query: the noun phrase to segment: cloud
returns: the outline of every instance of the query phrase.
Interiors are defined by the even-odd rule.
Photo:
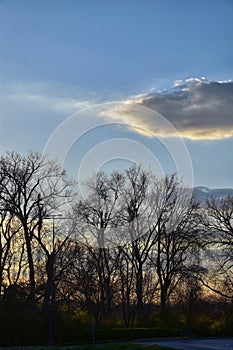
[[[211,140],[227,138],[233,136],[233,81],[221,81],[213,82],[203,78],[190,78],[185,81],[175,81],[171,89],[156,92],[153,90],[148,93],[132,96],[113,108],[104,107],[101,116],[109,121],[120,121],[124,124],[128,124],[136,132],[147,136],[176,137],[178,132],[183,137],[196,140]],[[39,84],[15,84],[4,88],[2,99],[3,112],[1,117],[2,127],[5,133],[1,137],[1,142],[6,143],[6,147],[13,148],[8,144],[13,142],[22,144],[27,142],[27,148],[34,148],[30,145],[37,140],[40,148],[54,129],[70,115],[82,109],[93,105],[89,95],[84,95],[76,87],[56,86]],[[157,118],[153,110],[159,113],[174,127],[168,127],[168,123],[163,123],[163,118]],[[5,135],[12,135],[11,139]],[[13,136],[11,130],[15,130]],[[30,141],[28,135],[32,135]]]
[[[77,90],[64,86],[60,86],[43,83],[14,83],[4,85],[3,93],[1,97],[2,107],[2,112],[0,118],[0,145],[2,150],[8,150],[15,149],[23,152],[29,149],[43,150],[44,146],[51,134],[61,122],[74,113],[84,108],[88,107],[91,103],[86,100]]]
[[[36,109],[43,109],[60,112],[62,113],[69,114],[73,113],[80,109],[88,107],[90,104],[88,101],[79,99],[69,96],[59,94],[50,93],[46,90],[42,92],[40,91],[33,91],[33,88],[30,92],[30,87],[14,86],[14,88],[4,94],[4,100],[5,104],[10,103],[15,103],[16,105],[25,104],[32,107]]]
[[[136,105],[142,105],[158,112],[176,128],[181,136],[190,139],[210,140],[226,138],[233,136],[233,81],[220,81],[214,82],[202,77],[201,79],[197,78],[190,78],[185,81],[175,81],[173,87],[169,90],[165,90],[161,92],[137,95],[124,102],[122,106],[111,111],[108,111],[108,116],[113,119],[121,117],[124,122],[141,126],[142,130],[138,129],[138,132],[149,135],[153,134],[161,136],[176,136],[171,133],[172,129],[166,130],[162,126],[157,124],[157,119],[154,118],[155,114],[146,112],[142,113],[135,113]]]

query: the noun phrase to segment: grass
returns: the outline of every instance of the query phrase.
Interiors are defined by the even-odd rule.
[[[92,350],[96,349],[101,350],[142,350],[140,349],[147,350],[161,350],[170,349],[156,345],[137,344],[106,344],[108,345],[103,345],[97,346],[99,345],[93,346],[88,346],[85,348],[83,349],[88,350]]]
[[[111,343],[113,344],[106,344],[90,345],[70,346],[66,346],[42,347],[38,346],[32,347],[24,347],[22,346],[9,348],[11,347],[1,347],[1,350],[11,350],[9,349],[16,350],[170,350],[170,348],[156,345],[138,344],[115,344]]]

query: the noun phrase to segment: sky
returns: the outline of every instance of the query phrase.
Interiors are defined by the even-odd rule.
[[[227,0],[105,0],[58,0],[0,0],[0,75],[1,87],[0,142],[1,154],[10,149],[23,153],[32,150],[48,153],[62,162],[73,175],[83,180],[101,167],[105,170],[120,169],[133,162],[152,167],[159,175],[176,171],[195,185],[212,187],[233,187],[233,81],[233,47],[232,43],[233,29],[233,0]]]

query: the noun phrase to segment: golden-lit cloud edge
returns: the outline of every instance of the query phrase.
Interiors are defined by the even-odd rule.
[[[178,133],[181,137],[193,140],[216,140],[228,138],[233,136],[233,82],[229,80],[215,82],[209,81],[204,78],[190,78],[183,82],[179,80],[175,82],[172,89],[161,92],[144,94],[133,96],[118,106],[110,107],[101,114],[106,118],[113,120],[122,120],[123,123],[128,124],[131,129],[145,136],[176,137]],[[162,123],[163,118],[174,127],[167,128],[166,123]],[[138,105],[148,108],[137,110]],[[162,116],[158,121],[157,115],[158,114]]]

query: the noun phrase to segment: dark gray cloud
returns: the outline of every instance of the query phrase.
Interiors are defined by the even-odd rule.
[[[195,139],[218,139],[233,136],[233,81],[210,82],[204,79],[191,78],[183,82],[176,82],[173,89],[159,93],[147,94],[142,96],[137,102],[158,112],[164,116],[168,121],[172,123],[182,136]],[[148,126],[153,129],[153,119],[144,121]],[[137,101],[136,97],[135,102]]]

